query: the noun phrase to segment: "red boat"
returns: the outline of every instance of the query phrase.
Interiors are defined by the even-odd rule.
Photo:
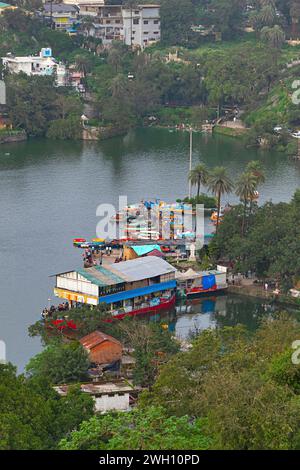
[[[146,307],[134,310],[130,312],[118,313],[116,314],[112,313],[112,319],[107,319],[108,322],[111,322],[113,318],[114,319],[122,319],[126,317],[149,313],[156,313],[160,311],[168,310],[175,306],[176,297],[175,293],[170,299],[161,299],[160,303],[159,305]]]

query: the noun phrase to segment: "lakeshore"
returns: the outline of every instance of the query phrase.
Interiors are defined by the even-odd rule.
[[[189,139],[188,133],[178,132],[171,133],[161,129],[140,129],[123,136],[98,143],[88,142],[64,142],[36,139],[16,144],[0,145],[1,194],[1,213],[4,228],[1,233],[0,255],[3,267],[0,274],[1,282],[0,288],[2,300],[2,339],[6,341],[8,358],[21,369],[31,356],[41,350],[39,340],[27,338],[27,327],[37,320],[48,298],[52,298],[53,282],[49,275],[77,266],[81,259],[70,241],[79,236],[94,237],[98,219],[95,215],[96,207],[102,203],[113,203],[118,209],[118,196],[125,194],[130,202],[140,201],[143,197],[158,197],[170,201],[174,200],[174,187],[178,197],[184,198],[189,190],[186,179],[189,163],[188,147]],[[290,200],[300,181],[300,169],[298,163],[289,161],[282,154],[271,151],[244,150],[239,141],[225,137],[196,134],[194,138],[193,164],[203,160],[209,167],[225,164],[231,176],[241,174],[247,161],[261,159],[268,175],[266,183],[260,189],[261,203],[271,199],[275,202]],[[233,193],[224,198],[224,204],[239,201]],[[20,249],[23,261],[19,262]],[[50,197],[54,203],[49,205]]]

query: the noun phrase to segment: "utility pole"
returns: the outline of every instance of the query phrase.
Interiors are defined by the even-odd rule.
[[[193,145],[193,130],[190,126],[189,133],[190,131],[190,147],[189,164],[189,198],[191,198],[191,190],[192,186],[191,183],[190,174],[192,170],[192,163]]]
[[[53,24],[53,0],[51,0],[50,3],[50,26],[52,30]]]

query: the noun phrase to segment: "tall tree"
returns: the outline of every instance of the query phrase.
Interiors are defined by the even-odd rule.
[[[236,185],[236,194],[240,199],[243,204],[244,208],[243,212],[242,231],[242,236],[244,236],[246,224],[246,218],[247,206],[254,198],[256,193],[257,185],[257,181],[253,173],[249,172],[244,172],[240,177]]]
[[[201,184],[207,184],[209,173],[207,168],[205,164],[199,164],[193,169],[191,171],[189,175],[189,179],[192,185],[193,186],[197,186],[197,196],[198,198],[200,194]]]
[[[256,179],[258,185],[261,184],[263,184],[265,181],[265,175],[264,168],[260,161],[256,160],[252,160],[247,164],[246,171],[252,173],[253,175]]]
[[[276,50],[276,49],[280,49],[284,43],[285,39],[285,34],[281,27],[277,25],[276,25],[272,27],[267,27],[262,28],[261,33],[261,37],[263,41],[267,42],[270,46]]]
[[[225,167],[216,167],[211,173],[208,180],[208,186],[211,191],[216,195],[217,199],[217,220],[216,231],[218,231],[220,219],[221,200],[222,196],[231,192],[234,186],[227,174],[227,171]]]

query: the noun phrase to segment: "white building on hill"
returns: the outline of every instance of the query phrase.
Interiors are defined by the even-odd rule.
[[[146,47],[160,40],[160,5],[150,5],[140,5],[132,9],[122,8],[124,36],[124,41],[126,45],[134,45],[139,46],[142,48]]]
[[[80,4],[80,18],[91,17],[93,21],[85,30],[85,36],[92,36],[102,40],[104,45],[110,44],[114,40],[119,40],[130,46],[138,47],[142,49],[160,40],[161,33],[160,22],[160,6],[152,4],[146,5],[137,5],[131,9],[120,5],[107,5],[97,1],[91,2],[84,0]]]
[[[15,56],[10,53],[6,56],[1,58],[4,67],[11,73],[18,73],[22,72],[30,76],[55,76],[57,86],[65,86],[66,69],[64,65],[57,62],[52,56],[51,48],[43,48],[38,56]]]

